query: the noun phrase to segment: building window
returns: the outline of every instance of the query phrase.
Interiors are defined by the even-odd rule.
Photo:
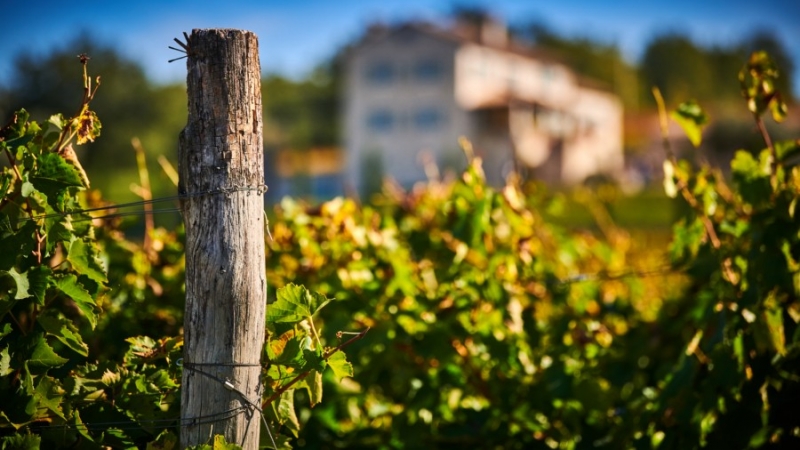
[[[366,72],[366,78],[371,84],[382,85],[387,85],[392,83],[396,75],[393,66],[388,62],[381,62],[370,65]]]
[[[443,68],[439,62],[435,60],[423,60],[415,64],[413,70],[414,78],[419,81],[428,82],[437,81],[441,79],[442,77]]]
[[[370,114],[367,119],[367,125],[370,130],[377,132],[390,132],[394,124],[394,118],[391,112],[387,110],[377,110]]]
[[[439,110],[432,108],[425,108],[417,111],[414,115],[414,123],[416,128],[420,130],[433,130],[439,127],[443,122],[443,117]]]

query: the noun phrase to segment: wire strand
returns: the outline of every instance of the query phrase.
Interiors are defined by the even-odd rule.
[[[22,218],[18,219],[18,224],[23,222],[82,214],[93,212],[104,211],[115,209],[122,209],[153,204],[218,194],[226,194],[238,192],[256,192],[261,196],[267,191],[268,187],[263,185],[213,189],[192,193],[187,193],[152,199],[116,204],[45,214]],[[149,212],[144,211],[136,212],[122,212],[96,217],[81,219],[76,219],[76,221],[82,221],[129,215],[172,212],[180,212],[179,208],[155,210]]]

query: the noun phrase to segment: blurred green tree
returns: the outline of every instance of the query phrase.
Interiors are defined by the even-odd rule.
[[[266,76],[262,81],[262,86],[264,117],[264,138],[266,149],[286,149],[301,151],[316,147],[329,147],[338,145],[340,138],[339,107],[340,71],[336,57],[318,66],[306,79],[295,80],[274,74]]]
[[[689,38],[683,35],[675,33],[669,33],[654,38],[647,46],[641,62],[641,73],[645,86],[658,86],[668,104],[673,104],[691,98],[705,103],[714,97],[715,73],[712,62],[708,59],[705,51],[699,47]]]
[[[794,67],[783,44],[769,31],[759,31],[737,43],[707,48],[698,45],[685,35],[672,33],[657,36],[648,43],[640,64],[642,84],[649,91],[650,86],[659,86],[668,104],[675,104],[688,98],[693,98],[709,105],[709,110],[716,115],[724,114],[741,101],[741,90],[736,75],[746,61],[749,54],[757,50],[764,50],[771,54],[782,72],[776,87],[783,92],[787,99],[792,99],[794,95],[791,84]],[[649,104],[655,105],[649,93],[645,98]]]

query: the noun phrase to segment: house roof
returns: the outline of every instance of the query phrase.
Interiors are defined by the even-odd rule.
[[[558,64],[566,65],[558,56],[548,50],[523,44],[509,37],[501,42],[497,42],[482,39],[480,28],[472,25],[458,24],[450,28],[445,28],[423,21],[412,21],[393,25],[388,25],[377,23],[370,26],[360,40],[351,47],[350,51],[372,43],[381,41],[391,36],[410,31],[421,33],[438,39],[462,45],[467,44],[473,44],[542,61]]]

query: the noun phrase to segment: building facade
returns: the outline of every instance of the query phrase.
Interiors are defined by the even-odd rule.
[[[500,185],[511,170],[552,183],[574,185],[595,174],[618,175],[623,170],[622,103],[611,93],[588,86],[567,67],[547,55],[520,47],[509,41],[505,28],[491,21],[480,28],[461,27],[445,30],[426,24],[411,23],[393,27],[374,27],[348,53],[345,64],[344,111],[346,166],[345,180],[350,188],[362,193],[376,190],[385,175],[408,187],[427,178],[424,166],[434,161],[439,168],[459,170],[465,166],[466,160],[457,142],[462,135],[471,141],[476,154],[482,158],[485,173],[490,183]]]

